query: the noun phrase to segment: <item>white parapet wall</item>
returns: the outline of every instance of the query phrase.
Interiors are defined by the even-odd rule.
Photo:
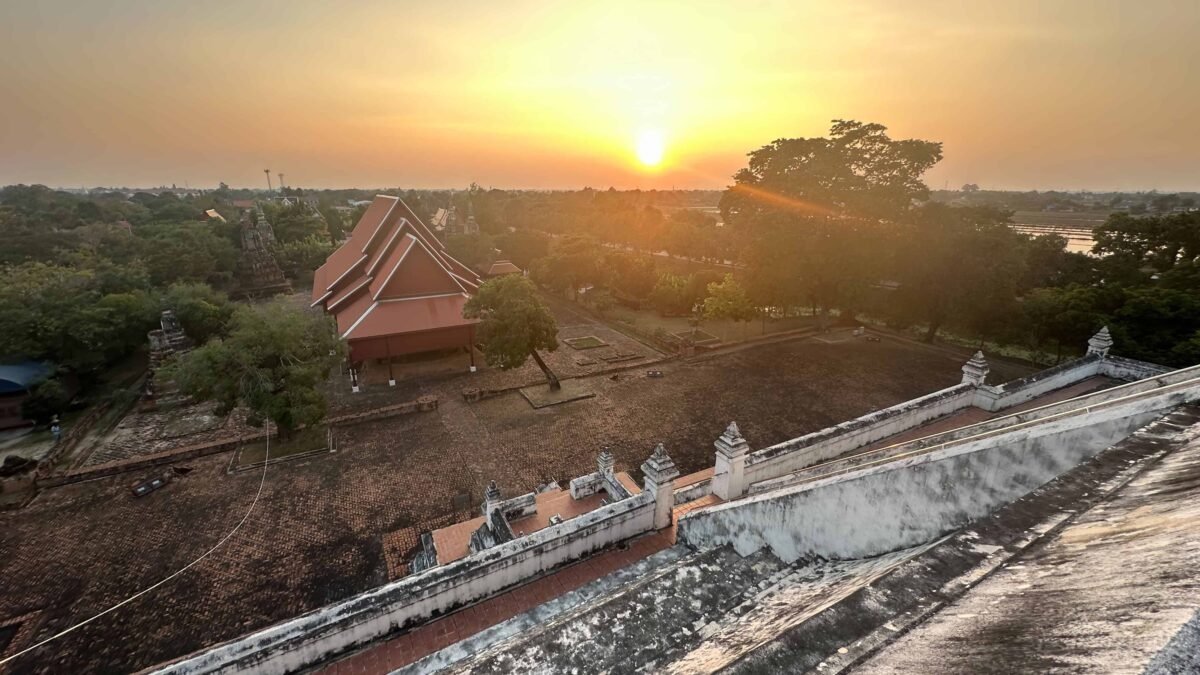
[[[804,468],[788,474],[756,483],[750,487],[750,493],[754,494],[778,489],[810,480],[814,477],[833,473],[889,457],[898,456],[952,441],[1004,428],[1016,424],[1045,419],[1085,407],[1096,406],[1146,392],[1151,392],[1168,385],[1176,385],[1200,377],[1200,366],[1165,373],[1153,378],[1133,382],[971,425],[912,440],[858,455]]]
[[[158,673],[181,675],[205,673],[250,673],[281,674],[299,671],[388,634],[453,610],[535,577],[562,564],[621,541],[654,530],[656,495],[648,490],[562,523],[490,548],[444,566],[435,567],[227,643],[161,668]]]
[[[1100,355],[1089,355],[1033,374],[1027,377],[1005,383],[998,386],[982,386],[977,389],[972,405],[987,411],[998,411],[1027,402],[1045,394],[1076,383],[1103,373],[1102,367],[1104,360]]]
[[[957,529],[1040,486],[1120,440],[1177,405],[1200,399],[1200,368],[1191,368],[1128,387],[1101,400],[1074,399],[1071,405],[1027,419],[1018,414],[926,439],[912,451],[896,454],[892,449],[877,458],[870,453],[846,462],[842,468],[817,472],[809,479],[790,486],[687,514],[678,522],[679,539],[698,549],[730,544],[745,556],[767,546],[783,560],[791,561],[810,556],[838,559],[867,557],[923,543]]]
[[[745,470],[745,484],[749,486],[788,475],[801,469],[833,459],[881,440],[921,426],[931,421],[973,406],[988,411],[1001,411],[1027,402],[1045,394],[1099,375],[1130,381],[1157,377],[1172,371],[1161,366],[1118,357],[1091,354],[998,386],[980,385],[965,382],[825,429],[752,452],[748,455]]]
[[[746,484],[750,484],[788,474],[799,469],[832,459],[848,452],[919,426],[937,418],[956,412],[972,405],[976,392],[974,385],[964,383],[847,421],[840,424],[750,453],[745,471]]]

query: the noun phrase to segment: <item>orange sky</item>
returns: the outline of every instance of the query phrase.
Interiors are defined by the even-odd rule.
[[[317,187],[462,187],[473,181],[494,187],[725,187],[747,152],[779,137],[823,135],[833,117],[885,123],[896,136],[944,141],[946,160],[927,176],[932,187],[975,182],[986,188],[1200,190],[1200,2],[1020,0],[998,3],[924,2],[463,2],[207,2],[167,0],[154,3],[20,0],[0,5],[0,82],[6,95],[0,126],[0,183],[37,182],[61,186],[189,184],[265,186],[262,168],[285,172],[288,184]],[[663,163],[651,169],[638,160],[638,138],[662,139]]]

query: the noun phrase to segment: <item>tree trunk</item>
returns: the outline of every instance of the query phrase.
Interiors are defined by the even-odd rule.
[[[531,355],[534,359],[545,375],[549,383],[551,389],[556,391],[561,389],[561,385],[559,379],[542,359],[536,350],[532,350]]]
[[[277,441],[281,443],[288,441],[291,437],[294,430],[289,426],[275,422]]]
[[[940,321],[930,321],[924,337],[923,341],[931,344],[935,341],[936,335],[940,327]]]

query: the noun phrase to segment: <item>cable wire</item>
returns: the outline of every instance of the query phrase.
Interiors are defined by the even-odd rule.
[[[197,558],[168,576],[114,605],[96,614],[10,656],[0,659],[0,665],[5,664],[70,633],[83,626],[125,605],[158,588],[190,569],[213,553],[238,532],[251,515],[262,493],[269,462],[270,434],[269,427],[266,434],[266,445],[263,464],[263,470],[257,492],[247,512],[236,526],[213,546]]]

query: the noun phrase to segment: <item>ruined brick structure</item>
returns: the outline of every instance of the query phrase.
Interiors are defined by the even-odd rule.
[[[243,211],[241,223],[242,228],[241,235],[242,252],[238,267],[238,286],[237,295],[244,297],[263,297],[292,291],[290,284],[284,275],[275,258],[272,248],[275,242],[273,231],[261,209]]]
[[[149,348],[149,367],[143,391],[143,409],[151,409],[155,407],[159,398],[174,391],[173,386],[168,392],[156,380],[156,371],[168,360],[191,350],[194,346],[193,340],[187,335],[172,309],[162,311],[160,319],[160,328],[148,332]]]

